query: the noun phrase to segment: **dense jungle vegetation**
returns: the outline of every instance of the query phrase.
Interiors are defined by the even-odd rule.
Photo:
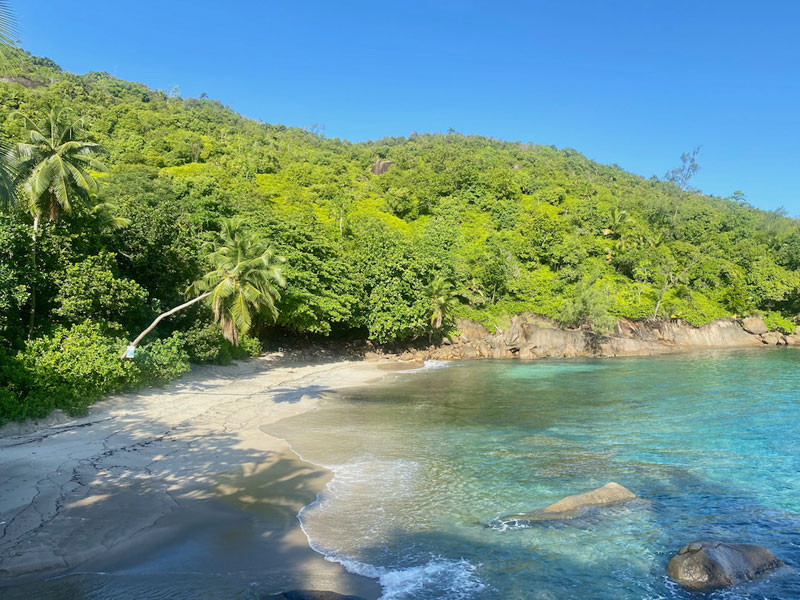
[[[78,412],[102,394],[169,380],[187,369],[190,362],[222,362],[256,353],[275,333],[398,342],[444,335],[457,315],[496,325],[517,312],[533,311],[570,326],[609,332],[618,318],[679,318],[696,325],[732,315],[763,314],[772,328],[795,329],[791,319],[800,309],[800,232],[796,219],[750,207],[739,194],[723,200],[690,189],[696,154],[685,154],[682,165],[662,178],[646,179],[587,159],[574,150],[450,133],[420,134],[355,144],[304,130],[250,120],[209,98],[183,99],[177,90],[158,91],[102,73],[70,74],[48,60],[6,46],[0,80],[0,141],[7,152],[5,202],[0,217],[0,421],[43,416],[55,407]],[[159,314],[202,294],[205,298],[161,321],[145,338],[134,360],[122,360],[119,352]],[[373,166],[382,161],[385,172],[373,175]]]

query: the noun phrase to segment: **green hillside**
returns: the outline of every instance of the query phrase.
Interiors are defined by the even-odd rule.
[[[250,333],[265,340],[278,333],[372,339],[381,343],[442,336],[455,316],[468,316],[490,325],[522,310],[546,315],[568,326],[588,326],[608,332],[618,318],[679,318],[696,325],[731,315],[764,314],[770,326],[794,329],[790,319],[800,311],[800,233],[797,220],[751,207],[740,198],[720,199],[678,187],[676,183],[632,175],[616,166],[595,163],[574,150],[452,133],[421,134],[362,143],[326,138],[316,133],[247,119],[212,99],[187,99],[99,73],[72,75],[48,60],[6,49],[0,84],[0,140],[8,146],[24,140],[29,127],[16,111],[38,123],[53,106],[85,119],[81,138],[102,145],[107,172],[98,172],[99,190],[54,219],[42,218],[35,269],[31,261],[31,210],[17,197],[0,214],[0,356],[0,419],[37,416],[56,406],[77,411],[98,394],[168,379],[187,367],[188,360],[225,362],[258,344],[247,336],[239,348],[224,340],[207,306],[200,303],[164,321],[145,341],[142,360],[123,363],[115,358],[120,349],[159,313],[186,300],[186,287],[208,270],[206,243],[214,238],[225,218],[238,217],[286,259],[277,320],[257,314]],[[371,173],[376,161],[392,161],[384,174]],[[436,307],[442,308],[442,327],[431,318]],[[91,354],[96,365],[72,364]],[[35,286],[35,319],[29,325]]]

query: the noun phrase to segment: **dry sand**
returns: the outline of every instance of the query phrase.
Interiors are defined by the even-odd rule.
[[[376,582],[349,574],[310,549],[296,519],[297,512],[321,491],[331,474],[297,459],[284,441],[266,435],[258,427],[314,409],[323,391],[367,383],[383,376],[391,365],[348,361],[331,363],[299,362],[276,354],[228,367],[202,367],[164,388],[111,398],[95,405],[86,417],[74,419],[58,414],[39,424],[9,425],[0,430],[0,582],[9,583],[75,569],[112,572],[120,565],[151,560],[177,560],[187,542],[195,547],[193,569],[203,568],[203,547],[208,546],[207,562],[247,563],[274,592],[297,588],[326,589],[375,599],[381,592]],[[246,557],[236,551],[247,547]]]

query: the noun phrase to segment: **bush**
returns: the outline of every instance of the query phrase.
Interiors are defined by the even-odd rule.
[[[199,324],[185,332],[185,345],[190,361],[196,364],[218,364],[225,365],[230,364],[232,357],[230,349],[232,345],[224,337],[219,327],[213,323],[203,325]]]
[[[17,357],[29,378],[26,417],[34,416],[50,404],[70,414],[84,414],[89,405],[104,394],[116,392],[131,388],[139,381],[140,373],[136,365],[129,361],[123,361],[118,357],[125,345],[125,340],[103,336],[101,325],[90,321],[68,327],[59,327],[53,334],[30,341]]]
[[[241,359],[245,359],[257,356],[262,353],[262,347],[260,342],[257,338],[246,335],[240,337],[238,346],[233,348],[233,358],[238,360]]]
[[[162,385],[176,378],[190,370],[189,354],[184,347],[185,342],[183,334],[175,331],[170,337],[163,339],[158,339],[142,348],[136,355],[134,365],[139,368],[138,383],[144,385]]]
[[[770,331],[776,330],[787,334],[791,334],[795,333],[796,327],[794,323],[789,318],[783,317],[779,312],[769,312],[764,315],[763,320]]]
[[[203,325],[196,325],[185,333],[185,346],[192,364],[212,364],[229,365],[233,359],[240,360],[259,355],[262,350],[259,340],[248,335],[242,335],[239,340],[239,345],[235,346],[225,339],[218,325],[214,323]]]

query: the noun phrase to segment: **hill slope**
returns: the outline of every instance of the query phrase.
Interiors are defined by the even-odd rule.
[[[42,268],[38,274],[37,335],[51,335],[55,326],[70,327],[88,318],[125,334],[140,329],[156,311],[173,306],[203,269],[202,243],[225,216],[241,215],[252,227],[264,231],[288,260],[278,327],[290,332],[369,337],[383,343],[429,335],[431,310],[430,283],[441,275],[457,295],[454,313],[491,324],[524,310],[545,315],[571,326],[588,325],[607,331],[617,318],[676,317],[698,325],[719,317],[764,312],[772,327],[794,328],[788,319],[800,310],[800,233],[797,222],[778,213],[758,210],[740,201],[710,197],[590,161],[574,150],[450,133],[417,135],[360,143],[325,138],[311,132],[249,120],[211,99],[185,99],[96,72],[80,76],[64,72],[51,61],[15,51],[0,76],[0,139],[11,143],[24,137],[24,124],[11,116],[15,110],[35,117],[54,104],[86,117],[88,136],[108,150],[99,198],[130,222],[122,229],[101,228],[87,209],[48,227],[42,242]],[[29,221],[23,210],[10,210],[0,220],[0,331],[7,349],[22,348],[32,274],[26,271]],[[162,326],[160,336],[174,328],[190,331],[209,316],[198,309]],[[375,161],[391,161],[386,173],[372,174]],[[75,307],[75,299],[94,295],[90,306]],[[92,283],[103,280],[102,290],[93,290]]]

